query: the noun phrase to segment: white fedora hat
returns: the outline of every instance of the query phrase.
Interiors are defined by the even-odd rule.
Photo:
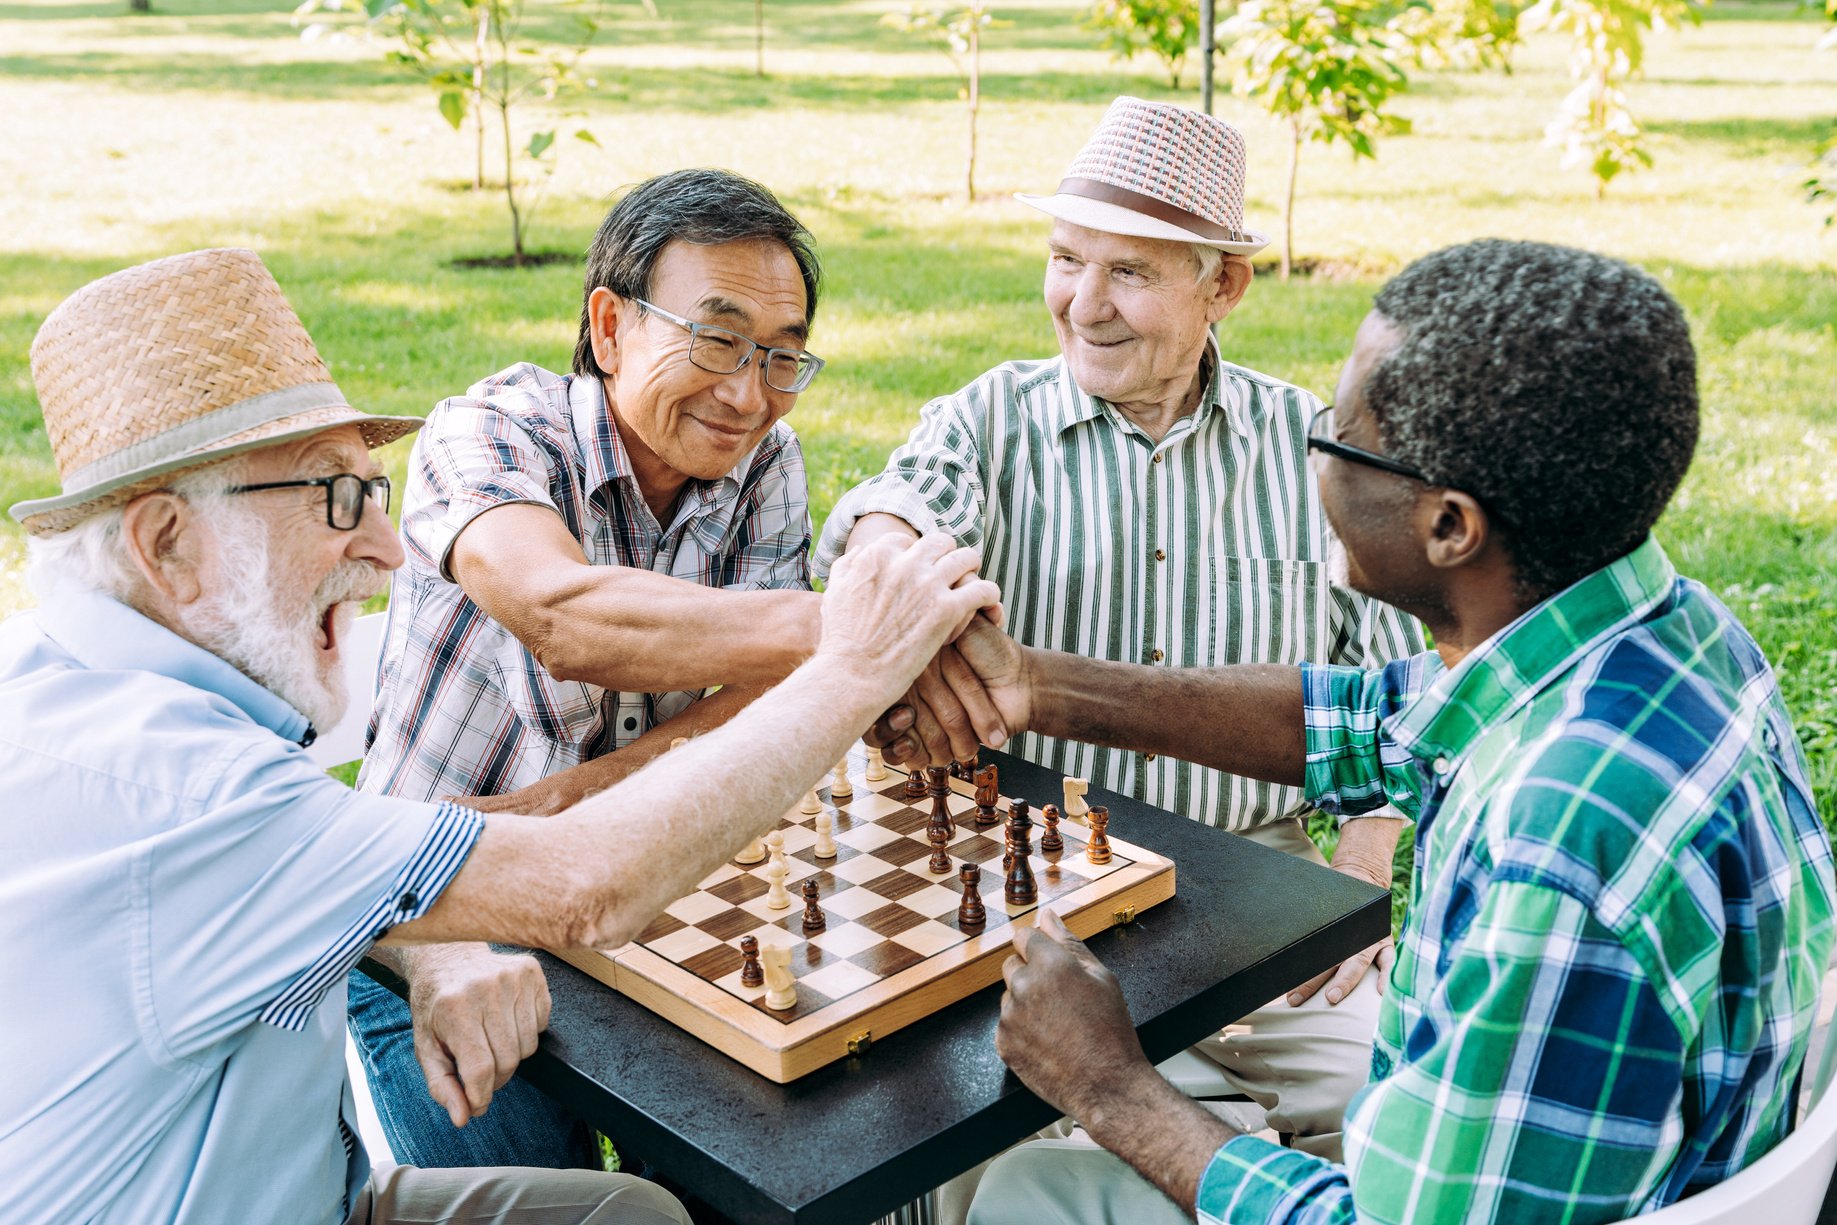
[[[1267,236],[1243,228],[1246,147],[1241,133],[1227,122],[1191,109],[1124,96],[1116,99],[1052,196],[1017,193],[1016,198],[1056,218],[1103,232],[1208,245],[1229,252],[1251,255],[1268,244]]]
[[[31,346],[32,374],[63,488],[60,495],[16,503],[10,513],[35,535],[60,533],[100,510],[124,503],[177,474],[240,453],[347,424],[359,425],[367,446],[377,447],[421,428],[421,418],[372,416],[349,406],[273,276],[252,250],[215,249],[168,257],[105,276],[72,294],[44,321]]]

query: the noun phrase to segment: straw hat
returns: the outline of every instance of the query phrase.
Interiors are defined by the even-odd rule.
[[[1059,219],[1102,232],[1209,245],[1231,253],[1252,254],[1268,244],[1268,238],[1242,226],[1246,152],[1243,136],[1230,124],[1199,111],[1125,96],[1116,99],[1052,196],[1017,194],[1016,198]]]
[[[421,427],[421,418],[364,415],[349,406],[277,283],[253,251],[218,248],[169,257],[114,273],[79,289],[51,313],[30,347],[33,377],[62,484],[61,495],[18,503],[10,511],[34,535],[54,534],[160,485],[174,475],[232,455],[347,424],[358,424],[368,447],[381,446]]]

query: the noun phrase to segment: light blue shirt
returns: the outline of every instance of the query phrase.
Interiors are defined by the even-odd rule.
[[[470,809],[355,792],[316,769],[298,743],[309,731],[303,715],[237,670],[116,601],[101,596],[66,594],[0,625],[0,1141],[0,1195],[8,1222],[338,1223],[369,1175],[344,1066],[345,975],[378,936],[428,910],[468,856],[483,819]]]

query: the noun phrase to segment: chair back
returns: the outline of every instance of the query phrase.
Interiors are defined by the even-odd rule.
[[[1832,1023],[1819,1050],[1807,1052],[1805,1074],[1812,1084],[1814,1105],[1795,1130],[1758,1161],[1727,1180],[1657,1212],[1636,1217],[1628,1225],[1815,1225],[1837,1162],[1837,1092],[1829,1091],[1837,1056],[1837,1023]]]
[[[344,717],[333,727],[322,730],[307,751],[313,761],[327,769],[359,759],[363,754],[365,733],[374,702],[375,683],[387,617],[385,612],[357,617],[339,647],[344,677],[350,699]]]

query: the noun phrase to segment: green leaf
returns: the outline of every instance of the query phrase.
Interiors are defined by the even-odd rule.
[[[368,17],[373,21],[381,18],[396,9],[402,7],[401,0],[365,0],[365,7]]]
[[[461,128],[467,112],[467,100],[464,92],[456,90],[447,90],[440,93],[438,102],[440,113],[455,130]]]
[[[576,130],[574,134],[575,139],[582,141],[597,148],[602,147],[596,137],[589,131],[585,128]]]
[[[531,138],[526,151],[531,158],[540,158],[550,147],[554,141],[556,133],[552,130],[534,133]]]

